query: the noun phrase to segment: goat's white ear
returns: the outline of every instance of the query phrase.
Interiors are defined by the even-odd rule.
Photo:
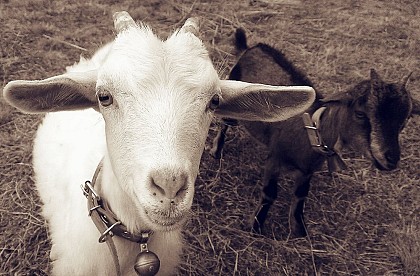
[[[261,121],[272,122],[285,120],[289,118],[305,111],[315,101],[315,92],[313,88],[308,86],[274,86],[259,84],[253,84],[239,81],[225,80],[221,80],[221,86],[222,96],[218,107],[215,112],[216,116],[251,121]]]
[[[66,110],[72,110],[93,107],[97,107],[97,102],[95,93],[95,89],[97,76],[97,70],[77,73],[67,73],[42,80],[30,81],[23,80],[11,81],[4,87],[3,94],[5,99],[12,105],[24,112],[29,113],[41,113]]]

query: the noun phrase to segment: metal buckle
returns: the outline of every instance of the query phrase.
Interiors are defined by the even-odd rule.
[[[315,126],[305,126],[307,125],[303,126],[307,129],[318,130]]]
[[[312,147],[323,148],[328,146],[324,145],[323,145],[319,132],[318,128],[315,126],[309,126],[305,125],[305,129],[308,129],[313,131],[313,133],[309,133],[308,131],[308,135],[310,136],[310,142]],[[316,139],[316,143],[314,143],[315,141]]]
[[[88,215],[91,216],[93,211],[94,211],[99,208],[101,208],[101,206],[99,205],[97,205],[89,209],[89,211]]]
[[[316,146],[322,153],[328,157],[330,157],[336,154],[336,152],[332,149],[327,146],[327,145],[321,144],[323,145]]]
[[[88,197],[90,192],[93,195],[97,201],[100,201],[101,199],[99,195],[94,189],[92,186],[90,181],[85,181],[85,183],[81,185],[81,188],[85,197]]]
[[[114,227],[122,223],[120,222],[122,221],[118,221],[116,222],[109,227],[103,232],[99,238],[99,243],[102,243],[106,241],[106,236],[109,235],[110,235],[112,238],[113,234],[111,231]]]

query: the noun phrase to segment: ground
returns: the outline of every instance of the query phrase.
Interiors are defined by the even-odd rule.
[[[151,25],[163,38],[192,15],[201,19],[201,35],[222,78],[225,78],[236,59],[232,38],[236,28],[243,27],[249,37],[249,43],[266,42],[280,49],[302,70],[306,72],[324,95],[345,90],[369,76],[369,69],[374,68],[387,80],[396,81],[413,71],[408,87],[414,97],[420,100],[420,33],[419,6],[417,1],[401,0],[380,1],[310,0],[261,0],[247,1],[223,0],[118,1],[58,1],[36,0],[20,1],[2,0],[0,7],[0,50],[1,58],[0,77],[3,86],[9,81],[19,79],[41,79],[63,72],[64,68],[78,60],[80,55],[88,57],[99,47],[114,37],[111,15],[114,11],[127,10],[136,19]],[[203,155],[200,175],[197,181],[192,217],[184,229],[187,246],[179,275],[420,275],[419,169],[420,165],[419,140],[420,118],[414,115],[401,135],[402,159],[397,170],[383,173],[372,167],[369,161],[360,156],[349,154],[344,157],[350,169],[331,176],[324,170],[314,176],[306,207],[309,237],[304,239],[287,239],[287,217],[291,186],[288,182],[280,187],[280,196],[270,213],[265,236],[250,235],[247,222],[258,202],[262,171],[266,151],[249,137],[242,127],[235,127],[229,133],[222,161],[213,160],[206,150]],[[48,258],[50,247],[46,225],[39,213],[40,203],[32,178],[31,155],[33,136],[42,116],[22,114],[0,100],[0,275],[47,275],[49,270]],[[215,120],[209,134],[209,144],[219,124]]]

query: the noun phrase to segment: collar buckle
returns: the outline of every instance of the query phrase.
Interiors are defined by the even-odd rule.
[[[90,194],[98,201],[102,200],[101,199],[101,198],[94,188],[93,189],[92,183],[88,180],[89,181],[85,181],[85,183],[81,185],[81,188],[86,198],[88,198]]]
[[[122,224],[121,223],[121,221],[118,221],[116,222],[109,227],[103,232],[99,238],[99,243],[102,243],[106,241],[107,237],[108,234],[111,238],[114,234],[112,231],[112,229],[118,225]]]

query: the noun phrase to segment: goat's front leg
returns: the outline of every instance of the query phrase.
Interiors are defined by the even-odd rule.
[[[212,147],[209,152],[209,153],[212,157],[216,159],[220,159],[221,157],[221,152],[222,152],[225,141],[226,134],[229,127],[230,126],[236,125],[239,123],[234,119],[223,119],[221,127],[216,136],[213,140]]]
[[[305,200],[309,192],[310,186],[310,181],[313,174],[305,175],[298,171],[295,178],[295,184],[294,197],[292,197],[292,200],[289,213],[289,219],[290,235],[293,237],[303,237],[307,236],[306,227],[304,217],[304,210]]]
[[[261,201],[252,219],[252,232],[256,233],[261,234],[262,232],[263,225],[265,221],[269,210],[271,206],[277,197],[277,184],[279,173],[279,164],[277,159],[274,155],[274,157],[269,157],[266,162],[263,180],[263,185],[261,195]]]

